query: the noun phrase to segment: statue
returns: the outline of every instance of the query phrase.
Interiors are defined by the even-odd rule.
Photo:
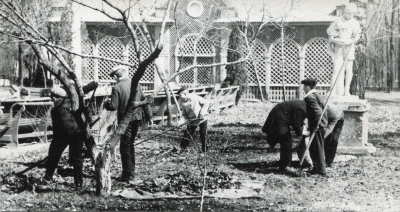
[[[345,7],[343,15],[332,23],[327,30],[327,33],[329,37],[328,50],[332,56],[333,64],[333,72],[331,80],[331,88],[330,92],[334,95],[346,96],[350,95],[350,85],[352,80],[353,74],[353,62],[355,58],[355,52],[354,43],[360,38],[361,28],[359,23],[354,17],[357,11],[357,7],[354,3],[350,3]],[[340,71],[340,70],[344,62],[344,70]],[[337,81],[334,87],[332,86],[335,81],[337,77]]]

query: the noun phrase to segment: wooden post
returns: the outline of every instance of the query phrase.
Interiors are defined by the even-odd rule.
[[[266,100],[270,100],[269,92],[270,92],[271,70],[271,53],[269,53],[271,52],[267,53],[266,58],[266,77],[265,88],[265,92]]]
[[[262,90],[261,84],[258,73],[257,68],[256,64],[257,65],[255,61],[253,61],[253,67],[256,75],[258,87],[260,92],[261,97],[261,101],[263,102],[265,101],[264,98]]]
[[[300,54],[299,56],[300,60],[299,61],[300,65],[299,76],[299,83],[298,96],[301,100],[303,97],[303,86],[305,86],[300,83],[305,77],[305,48],[304,48],[300,50]]]

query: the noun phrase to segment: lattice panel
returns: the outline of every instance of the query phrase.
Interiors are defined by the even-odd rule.
[[[211,67],[203,67],[197,69],[197,82],[200,84],[213,84],[213,68]],[[200,57],[198,58],[197,59],[197,64],[199,65],[212,64],[213,62],[213,58],[207,58],[209,57],[202,58],[204,57]]]
[[[132,77],[136,71],[137,70],[138,62],[138,58],[136,57],[136,53],[135,48],[133,42],[128,43],[129,55],[129,63],[135,64],[137,66],[135,67],[129,67],[129,76]],[[145,72],[140,81],[143,82],[154,82],[154,73],[156,69],[154,62],[147,67]],[[139,41],[140,49],[144,60],[146,58],[151,54],[151,50],[149,46],[146,41],[145,41],[141,39]]]
[[[82,61],[82,71],[83,79],[86,80],[93,80],[94,78],[94,60],[91,58],[83,58]],[[89,55],[93,55],[93,51],[94,47],[93,43],[88,39],[84,39],[82,42],[82,53],[85,54]]]
[[[325,85],[329,85],[332,73],[333,67],[332,60],[327,50],[327,43],[328,43],[327,39],[319,38],[311,41],[308,45],[305,50],[305,78],[311,77],[317,79],[319,84]]]
[[[214,55],[215,51],[213,46],[212,46],[210,42],[209,42],[204,38],[200,38],[197,42],[198,37],[196,35],[192,35],[185,38],[180,49],[178,50],[178,54],[189,55],[194,55],[195,53],[195,44],[197,40],[196,55]]]
[[[280,87],[271,86],[269,92],[268,96],[270,101],[282,101],[284,100],[283,91],[283,87],[280,86]],[[298,93],[299,86],[289,86],[287,87],[285,87],[285,94],[286,100],[298,99],[299,98]]]
[[[284,76],[285,82],[284,80],[285,85],[299,85],[299,49],[294,42],[289,40],[285,40],[283,48],[283,56],[282,58],[281,43],[279,42],[273,45],[272,49],[271,60],[272,64],[271,65],[271,76],[270,83],[274,85],[279,85],[283,83],[282,79]],[[282,61],[284,61],[283,66],[284,64],[284,69],[282,69]]]
[[[193,69],[179,75],[179,82],[182,83],[194,83],[194,73]],[[188,66],[193,65],[193,62],[194,58],[190,57],[184,57],[182,60],[181,69],[183,69]]]
[[[258,83],[256,74],[255,70],[256,68],[261,83],[265,83],[266,81],[266,64],[265,62],[266,48],[264,44],[258,41],[251,46],[252,50],[252,53],[251,60],[246,61],[246,65],[245,67],[247,71],[248,79],[247,77],[248,83]],[[247,54],[246,48],[245,50],[245,54]]]
[[[121,42],[116,38],[112,37],[107,37],[100,43],[99,48],[99,54],[101,57],[105,57],[113,59],[122,60],[123,58],[122,54],[123,52],[123,46]],[[109,74],[109,73],[113,67],[117,65],[117,63],[109,61],[101,60],[99,60],[99,79],[102,80],[110,80],[112,79]]]

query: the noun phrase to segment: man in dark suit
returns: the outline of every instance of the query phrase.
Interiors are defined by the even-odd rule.
[[[325,132],[324,137],[324,148],[326,167],[332,167],[336,153],[339,139],[344,123],[344,115],[343,110],[336,106],[332,104],[328,104],[326,111],[328,121],[328,125]],[[300,143],[298,150],[298,157],[301,158],[305,152],[306,145],[305,138],[303,138]],[[308,164],[309,157],[306,155],[306,159],[305,163]]]
[[[328,121],[327,118],[326,113],[323,114],[323,101],[321,97],[315,88],[318,80],[312,78],[308,78],[301,81],[301,84],[304,84],[304,91],[306,94],[304,98],[306,105],[306,114],[308,121],[308,129],[311,135],[315,131],[315,135],[312,141],[309,149],[314,168],[310,172],[310,174],[318,174],[326,177],[326,167],[324,147],[324,136]]]
[[[117,66],[112,69],[110,74],[112,77],[117,76],[117,84],[112,89],[111,100],[104,103],[105,110],[113,111],[117,110],[118,124],[122,120],[127,111],[131,106],[135,107],[133,117],[124,134],[121,138],[120,144],[120,148],[122,167],[122,174],[119,180],[123,182],[128,182],[134,178],[135,162],[135,154],[134,143],[139,127],[146,122],[151,122],[152,114],[150,104],[152,101],[151,97],[145,97],[141,87],[138,83],[135,94],[131,93],[131,86],[133,82],[129,79],[128,72],[124,66]],[[160,43],[157,48],[147,59],[140,63],[137,72],[144,72],[148,65],[156,59],[162,50],[163,47]],[[139,79],[134,79],[137,84]]]
[[[53,138],[49,148],[46,171],[44,179],[47,181],[51,181],[60,159],[65,148],[69,145],[69,159],[73,166],[74,182],[77,190],[81,190],[83,181],[82,177],[83,157],[83,145],[85,141],[86,149],[91,149],[96,145],[92,137],[88,138],[87,132],[82,131],[81,127],[77,120],[76,115],[71,110],[71,101],[66,92],[63,88],[54,88],[52,91],[52,96],[57,98],[51,111],[53,134]],[[86,94],[98,87],[98,81],[94,81],[82,87],[84,94]],[[83,113],[88,114],[88,108],[85,107]],[[90,122],[88,115],[85,115],[86,122]],[[77,113],[79,116],[79,110]]]
[[[289,168],[292,160],[292,137],[290,127],[292,127],[295,132],[298,136],[302,135],[304,121],[306,117],[306,103],[302,100],[289,100],[280,103],[274,106],[270,112],[263,126],[262,131],[267,134],[267,141],[272,149],[278,143],[280,143],[280,152],[279,171],[293,171]]]
[[[327,108],[327,112],[328,124],[324,137],[324,149],[326,159],[325,159],[327,167],[332,167],[336,153],[338,144],[338,142],[344,123],[344,115],[343,110],[342,110],[335,105],[331,104],[328,104]]]

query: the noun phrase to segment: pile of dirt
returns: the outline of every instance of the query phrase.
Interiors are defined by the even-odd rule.
[[[180,172],[166,175],[161,177],[144,180],[134,186],[137,189],[151,193],[164,192],[175,194],[197,195],[201,194],[203,187],[203,179],[201,176],[197,177],[192,175],[189,171],[182,171]],[[237,181],[234,181],[232,177],[227,173],[225,172],[208,172],[206,177],[205,190],[214,191],[218,189],[228,189],[235,188],[240,189],[241,183]]]

